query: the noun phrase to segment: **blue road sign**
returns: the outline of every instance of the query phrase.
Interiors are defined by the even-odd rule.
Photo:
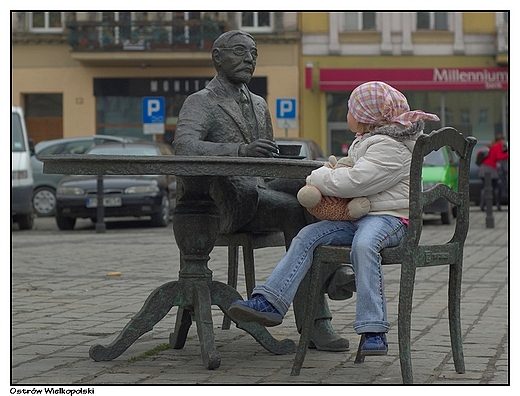
[[[284,119],[296,119],[296,99],[288,98],[281,98],[276,100],[276,112],[277,118]]]
[[[152,134],[150,135],[164,134],[165,130],[165,101],[164,97],[144,97],[142,101],[142,109],[143,131],[144,135]]]
[[[142,101],[142,116],[143,124],[148,124],[165,123],[165,101],[164,97],[144,97]]]

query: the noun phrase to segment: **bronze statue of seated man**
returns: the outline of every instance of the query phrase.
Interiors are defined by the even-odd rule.
[[[247,85],[255,70],[258,53],[256,41],[250,34],[236,30],[226,32],[215,40],[212,51],[212,58],[217,74],[205,88],[187,97],[180,111],[173,145],[177,155],[272,157],[278,151],[274,139],[271,118],[267,104],[263,98],[249,91]],[[291,192],[273,188],[277,183],[271,184],[262,178],[254,177],[218,177],[209,190],[220,212],[220,233],[233,233],[239,231],[262,231],[279,230],[284,233],[286,247],[309,220],[306,210],[296,200],[296,191],[306,183],[304,179]],[[335,333],[331,325],[331,315],[324,297],[319,306],[311,339],[312,345],[321,350],[336,351],[348,350],[349,342]],[[343,266],[335,275],[325,274],[325,279],[335,278],[333,284],[353,284],[353,273]],[[294,301],[295,316],[298,330],[303,319],[305,299],[304,293],[298,293]],[[300,289],[305,290],[305,281]],[[349,292],[345,296],[350,297],[353,293]],[[336,291],[341,288],[332,286]]]

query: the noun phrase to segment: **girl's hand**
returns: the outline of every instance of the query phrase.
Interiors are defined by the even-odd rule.
[[[341,199],[342,198],[331,196],[324,196],[323,195],[322,200],[327,203],[332,204],[338,203]]]

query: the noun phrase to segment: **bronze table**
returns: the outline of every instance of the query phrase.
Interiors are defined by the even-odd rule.
[[[211,305],[217,305],[226,315],[231,302],[243,298],[236,290],[226,284],[212,279],[212,271],[208,268],[209,255],[214,247],[218,235],[219,219],[217,208],[209,193],[210,184],[219,176],[256,176],[290,178],[305,178],[313,170],[321,166],[320,162],[306,160],[242,157],[172,156],[151,157],[147,156],[59,155],[43,158],[45,173],[96,175],[152,175],[163,174],[176,176],[183,193],[178,201],[173,214],[173,231],[180,253],[180,268],[178,280],[165,283],[152,291],[141,309],[128,323],[113,342],[107,346],[95,345],[90,348],[90,357],[96,361],[109,361],[119,356],[142,335],[150,330],[175,306],[179,307],[174,331],[170,336],[170,346],[180,350],[184,345],[193,319],[196,323],[203,362],[207,369],[217,369],[220,365],[220,356],[215,345]],[[240,323],[236,326],[250,333],[267,350],[276,354],[287,354],[294,352],[295,344],[291,339],[277,340],[263,327],[255,323]]]

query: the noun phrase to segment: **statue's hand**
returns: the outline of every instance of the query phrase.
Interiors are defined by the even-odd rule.
[[[276,153],[278,149],[275,142],[265,139],[259,139],[249,144],[243,145],[240,147],[239,156],[256,157],[272,157]]]

